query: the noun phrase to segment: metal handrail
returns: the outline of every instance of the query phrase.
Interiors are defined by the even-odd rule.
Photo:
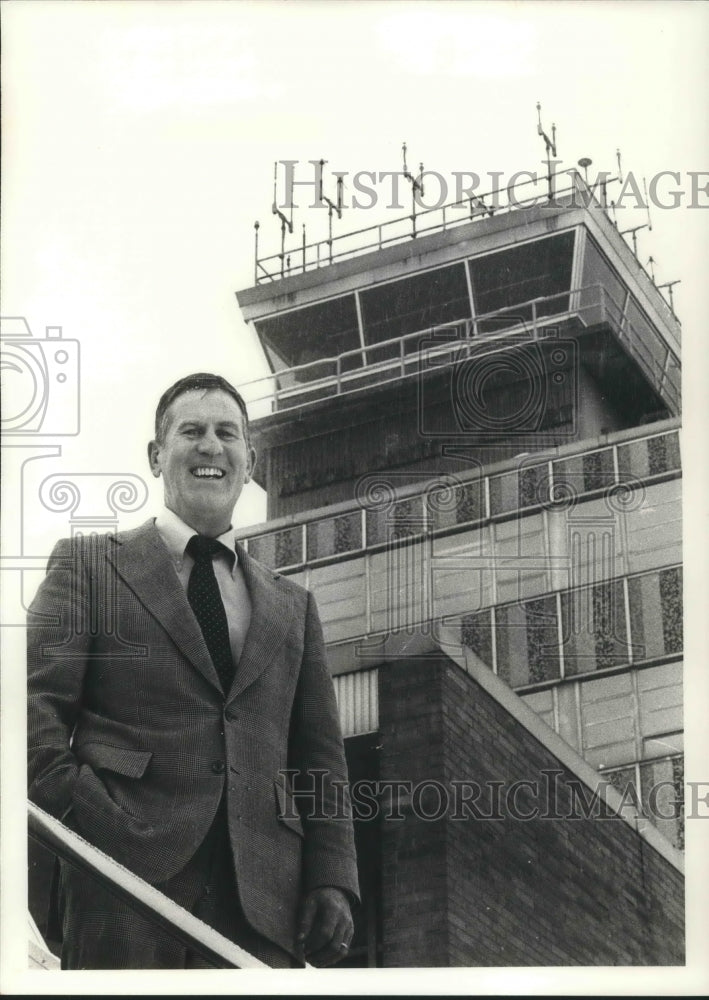
[[[476,316],[440,324],[373,344],[357,347],[340,354],[293,366],[241,384],[240,390],[247,391],[249,387],[264,383],[271,383],[291,377],[297,377],[326,364],[335,365],[335,374],[311,379],[283,389],[276,388],[273,394],[279,398],[311,391],[316,388],[358,378],[363,372],[371,373],[373,369],[392,368],[401,365],[406,355],[403,346],[425,336],[434,338],[447,330],[464,329],[464,335],[456,340],[448,340],[440,345],[440,352],[466,345],[472,341],[476,343],[493,343],[498,340],[507,340],[516,333],[528,334],[529,340],[539,339],[536,323],[539,319],[537,305],[558,298],[568,298],[572,292],[565,291],[549,296],[542,296]],[[479,334],[478,328],[480,324],[506,316],[516,310],[522,310],[532,308],[533,313],[530,331],[529,322],[521,317],[516,326],[509,327],[491,334]],[[342,360],[348,358],[377,352],[394,346],[398,348],[399,358],[376,361],[342,374]],[[597,308],[603,303],[596,303],[572,310],[566,310],[540,317],[548,322],[552,317],[557,320],[576,315],[583,309]],[[247,392],[247,402],[255,402],[268,396],[251,397]],[[603,285],[595,284],[577,291],[585,291],[598,288],[603,289]],[[415,356],[413,352],[409,357],[413,360]]]
[[[73,866],[85,872],[130,907],[218,968],[250,968],[269,969],[267,965],[195,917],[172,900],[72,831],[32,802],[28,802],[28,826],[30,836]]]
[[[603,319],[638,352],[639,360],[655,383],[670,395],[674,405],[678,405],[678,394],[668,376],[667,370],[658,365],[643,347],[642,338],[607,288],[600,282],[547,296],[541,296],[475,316],[445,323],[370,345],[360,346],[340,354],[284,369],[245,383],[239,387],[249,404],[271,399],[276,406],[279,401],[294,400],[301,396],[312,397],[293,404],[300,406],[312,405],[324,397],[318,391],[334,389],[334,395],[343,395],[361,388],[356,383],[366,376],[369,387],[371,376],[377,372],[391,377],[378,379],[378,384],[418,374],[418,370],[406,372],[415,363],[416,352],[406,352],[406,346],[427,337],[433,340],[447,331],[460,331],[462,335],[426,349],[426,356],[431,358],[461,349],[476,350],[479,344],[493,345],[499,340],[506,349],[511,338],[519,338],[516,342],[525,343],[540,339],[539,327],[550,327],[570,319],[578,319],[585,324],[584,314],[592,310],[601,310]],[[369,357],[387,349],[396,351],[397,357],[383,359],[343,372],[343,360],[362,356]],[[514,320],[514,312],[531,311],[530,321],[520,316],[518,323],[493,333],[479,333],[480,326],[501,319]],[[541,313],[540,306],[550,304],[559,299],[577,300],[559,312]],[[329,365],[333,373],[307,380],[308,373]],[[673,349],[658,335],[670,358],[678,360]],[[267,386],[267,390],[255,396],[250,390],[261,385]],[[583,294],[593,293],[593,300],[582,304],[579,300]],[[296,380],[304,376],[304,380],[290,386],[282,385],[285,380]]]
[[[511,186],[429,208],[422,208],[415,212],[330,238],[299,246],[288,252],[275,253],[264,257],[258,257],[258,241],[256,247],[255,283],[282,279],[289,275],[327,266],[337,261],[373,251],[430,233],[469,223],[479,217],[514,211],[528,206],[515,196],[511,197]],[[600,200],[594,196],[594,191],[574,168],[564,172],[570,176],[570,183],[554,193],[554,198],[550,201],[548,193],[536,195],[536,202],[556,205],[560,199],[572,198],[579,193],[584,197],[580,207],[587,207],[592,203],[606,211],[605,190]],[[341,247],[345,241],[354,240],[358,237],[366,240],[361,245],[333,251],[334,243]],[[514,183],[514,191],[530,186],[537,187],[537,178]],[[411,229],[394,235],[384,235],[397,226],[407,225],[412,222]],[[441,219],[422,226],[422,220],[439,213]],[[508,194],[508,202],[501,204],[498,197],[502,189]],[[450,219],[450,212],[455,209],[467,212]],[[291,264],[292,257],[300,263]],[[493,203],[487,204],[485,199],[491,199]]]

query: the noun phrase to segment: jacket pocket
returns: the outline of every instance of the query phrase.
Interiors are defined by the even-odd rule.
[[[107,770],[129,778],[142,778],[153,755],[151,751],[140,750],[94,741],[87,741],[76,749],[76,755],[81,762],[89,764],[95,771],[102,770]]]
[[[286,789],[282,778],[277,778],[274,782],[276,796],[277,816],[278,821],[302,837],[304,837],[304,832],[294,799]]]

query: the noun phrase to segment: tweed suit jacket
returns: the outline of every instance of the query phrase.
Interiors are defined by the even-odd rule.
[[[346,767],[333,686],[326,663],[321,629],[312,594],[259,564],[236,546],[252,601],[252,619],[230,691],[223,692],[200,629],[153,519],[139,528],[118,535],[59,541],[50,558],[47,575],[31,606],[28,621],[28,734],[30,799],[49,812],[72,823],[83,836],[147,881],[158,884],[181,870],[203,840],[225,794],[239,895],[246,918],[259,933],[292,951],[298,906],[303,892],[319,886],[339,886],[357,897],[358,889],[351,818],[342,801]],[[312,795],[292,794],[300,774],[300,792],[312,789]]]

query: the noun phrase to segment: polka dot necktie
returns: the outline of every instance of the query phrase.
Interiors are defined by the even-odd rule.
[[[189,541],[186,550],[195,560],[188,582],[187,596],[202,631],[210,655],[218,674],[224,693],[228,693],[234,674],[234,667],[230,645],[227,618],[213,566],[213,556],[221,550],[230,551],[216,539],[196,534]]]

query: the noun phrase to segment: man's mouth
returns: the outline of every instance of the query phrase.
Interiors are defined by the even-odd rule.
[[[192,469],[192,475],[201,479],[219,479],[223,478],[225,474],[224,470],[216,467],[206,466],[202,466]]]

